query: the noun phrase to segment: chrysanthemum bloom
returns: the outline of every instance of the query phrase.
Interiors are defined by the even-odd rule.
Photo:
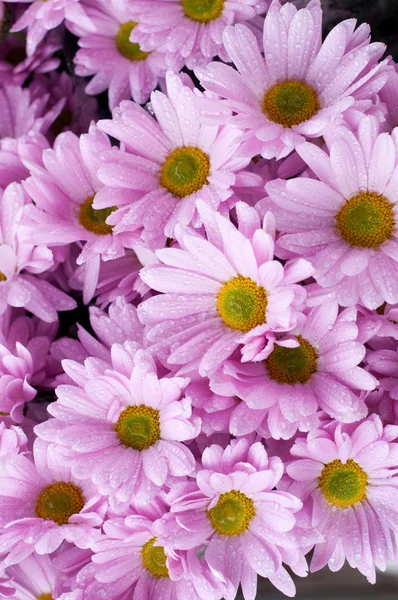
[[[53,376],[57,374],[56,383],[73,383],[71,379],[64,373],[61,364],[62,359],[70,359],[83,363],[86,358],[90,356],[111,364],[111,346],[117,343],[122,344],[127,341],[131,349],[134,345],[138,348],[143,347],[143,327],[138,318],[136,307],[126,302],[124,297],[120,297],[108,307],[108,314],[94,306],[89,307],[90,324],[96,336],[93,336],[79,324],[77,324],[77,339],[65,336],[51,343],[50,355],[54,362],[59,364],[59,370],[55,371],[55,363],[52,364]]]
[[[84,23],[87,28],[95,29],[86,15],[80,0],[23,0],[24,3],[31,3],[31,4],[13,26],[11,31],[16,32],[28,28],[27,33],[26,48],[28,57],[33,55],[38,45],[44,38],[47,32],[57,27],[66,19],[73,23]],[[10,2],[15,2],[20,0],[10,0]]]
[[[56,118],[62,108],[63,101],[49,108],[47,106],[49,95],[34,96],[30,88],[24,88],[14,85],[0,86],[0,113],[3,117],[0,123],[0,187],[4,188],[10,183],[24,180],[29,174],[29,167],[24,159],[26,153],[41,156],[42,151],[49,146],[44,136],[48,128]]]
[[[375,583],[375,566],[384,572],[388,560],[396,560],[396,545],[394,533],[397,529],[398,507],[397,474],[398,444],[392,442],[397,437],[397,428],[389,425],[384,428],[379,417],[374,415],[357,425],[342,426],[333,423],[308,435],[307,439],[298,439],[290,452],[296,458],[286,467],[291,483],[286,488],[304,501],[303,517],[308,525],[324,534],[324,541],[316,544],[310,570],[316,571],[328,564],[331,570],[336,571],[342,567],[346,558],[351,568],[356,568],[367,577],[370,582]]]
[[[11,595],[14,600],[51,600],[58,596],[58,592],[60,588],[59,583],[57,586],[57,572],[50,556],[33,553],[18,564],[7,568],[4,575],[7,579],[7,586],[12,591]],[[2,594],[1,586],[0,585],[0,598],[7,597]]]
[[[153,346],[153,351],[170,364],[190,365],[203,375],[213,371],[240,346],[248,341],[255,346],[253,339],[259,341],[253,354],[264,353],[265,334],[270,331],[287,331],[296,327],[305,296],[305,289],[295,283],[310,276],[312,271],[306,261],[291,262],[284,267],[273,259],[273,217],[268,213],[262,229],[260,220],[255,210],[242,203],[237,203],[237,212],[242,231],[238,230],[229,220],[221,216],[201,202],[197,205],[205,224],[208,240],[185,228],[176,227],[176,238],[182,249],[168,248],[156,252],[161,264],[141,270],[141,278],[152,288],[163,293],[147,300],[138,306],[138,313],[142,322],[148,326],[146,334],[148,344]]]
[[[205,561],[198,558],[196,551],[180,552],[174,551],[170,553],[156,539],[153,523],[165,512],[165,506],[156,498],[148,506],[131,510],[128,515],[122,518],[110,518],[104,525],[104,537],[93,545],[94,553],[91,564],[81,570],[77,577],[77,584],[82,587],[82,599],[87,600],[97,600],[101,593],[113,600],[123,600],[127,598],[158,598],[164,600],[221,600],[224,596],[225,587],[210,570]]]
[[[233,394],[228,396],[224,396],[213,393],[209,386],[209,382],[207,378],[201,379],[190,384],[186,390],[186,394],[191,400],[194,414],[199,416],[201,420],[201,430],[206,436],[210,436],[215,433],[225,433],[229,432],[231,419],[240,402],[239,398]]]
[[[83,365],[69,360],[62,361],[65,371],[77,385],[62,385],[57,388],[57,401],[47,408],[55,418],[36,426],[37,436],[50,440],[55,439],[70,450],[70,459],[74,475],[82,479],[91,478],[102,494],[108,495],[112,509],[119,512],[130,505],[132,495],[147,498],[153,496],[166,481],[172,480],[172,476],[190,475],[194,468],[194,457],[188,448],[181,442],[195,438],[201,426],[191,416],[191,405],[189,399],[180,397],[189,380],[176,377],[158,379],[154,363],[149,354],[130,346],[126,341],[124,347],[115,343],[112,347],[112,367],[98,359],[88,358]]]
[[[133,98],[135,102],[142,104],[148,101],[150,93],[157,87],[160,78],[164,76],[167,68],[163,53],[159,52],[156,46],[149,52],[143,52],[140,48],[139,44],[130,42],[130,34],[137,24],[135,16],[135,3],[127,0],[110,0],[110,2],[86,0],[82,4],[87,15],[95,27],[95,33],[91,28],[87,28],[84,23],[77,23],[69,25],[75,35],[79,36],[79,49],[74,58],[77,74],[81,76],[95,75],[86,87],[86,93],[94,96],[108,89],[109,106],[112,111],[122,100]]]
[[[0,330],[0,414],[4,416],[10,415],[13,422],[22,422],[25,403],[31,401],[36,395],[36,389],[44,380],[46,376],[46,361],[50,346],[50,343],[55,336],[57,328],[43,327],[44,323],[40,321],[35,325],[32,318],[19,316],[9,309],[2,316],[2,322]]]
[[[256,431],[267,437],[290,439],[298,430],[307,431],[318,426],[317,412],[322,409],[332,418],[346,423],[355,422],[366,416],[367,407],[359,392],[374,390],[378,380],[359,366],[365,355],[365,346],[357,340],[356,310],[347,309],[338,315],[338,303],[331,302],[311,310],[304,323],[287,337],[272,340],[272,351],[265,360],[258,363],[241,363],[237,360],[226,361],[220,370],[211,380],[211,387],[216,394],[235,395],[244,401],[234,410],[230,423],[230,432],[234,435],[244,435]]]
[[[254,20],[257,15],[265,12],[268,2],[264,0],[208,0],[204,2],[200,0],[139,0],[133,3],[133,13],[139,24],[132,34],[131,39],[140,43],[145,50],[152,50],[161,45],[168,64],[176,70],[180,70],[185,63],[191,70],[200,65],[205,65],[213,58],[218,56],[224,61],[229,62],[228,54],[224,50],[222,35],[225,27],[234,23]]]
[[[124,144],[127,151],[114,149],[103,157],[104,166],[99,170],[98,176],[106,186],[101,196],[101,208],[122,199],[129,191],[137,196],[124,210],[125,214],[115,228],[116,231],[131,231],[144,228],[142,238],[150,248],[164,247],[167,236],[174,237],[175,224],[201,226],[201,220],[196,210],[195,199],[200,198],[213,208],[223,210],[223,204],[233,195],[232,186],[245,187],[244,170],[250,160],[239,155],[240,142],[236,141],[240,133],[234,126],[209,126],[200,124],[200,117],[196,94],[175,74],[168,72],[166,79],[168,96],[156,90],[151,96],[151,104],[157,120],[141,107],[131,102],[124,102],[114,111],[112,120],[99,121],[98,127]]]
[[[234,63],[238,71],[222,63],[212,62],[200,75],[201,85],[222,97],[222,102],[204,105],[205,112],[214,113],[215,119],[227,106],[236,113],[232,120],[238,126],[247,130],[245,150],[252,156],[260,154],[266,158],[283,158],[307,138],[318,138],[328,125],[358,100],[369,99],[382,88],[388,78],[387,61],[377,64],[385,49],[384,44],[378,43],[357,44],[354,19],[339,23],[321,44],[322,13],[319,0],[311,0],[305,9],[298,11],[292,3],[287,3],[282,6],[278,0],[273,0],[265,19],[263,44],[265,60],[261,53],[255,37],[245,25],[238,25],[224,29],[223,39],[230,61]]]
[[[379,380],[379,402],[383,402],[384,411],[388,406],[391,416],[398,415],[398,360],[397,341],[389,338],[377,338],[370,343],[377,349],[373,350],[368,350],[366,360],[369,369]],[[390,397],[390,403],[383,397],[383,391]]]
[[[93,206],[96,194],[102,186],[96,175],[100,162],[100,154],[110,148],[110,143],[106,135],[92,125],[88,133],[79,138],[71,132],[66,132],[58,136],[52,149],[46,150],[43,154],[44,167],[39,164],[31,166],[32,177],[25,181],[25,186],[34,203],[25,209],[25,235],[35,243],[45,243],[48,247],[59,246],[79,241],[86,242],[77,260],[78,264],[88,263],[84,291],[84,301],[88,303],[96,289],[101,258],[105,260],[111,260],[124,254],[124,245],[130,246],[135,239],[134,234],[128,233],[115,234],[112,226],[107,223],[109,216],[117,207],[96,210]]]
[[[23,454],[28,452],[27,444],[28,440],[26,435],[19,426],[12,425],[8,428],[3,421],[0,424],[0,460],[7,459],[20,453]]]
[[[302,503],[294,495],[274,490],[283,473],[283,463],[278,457],[269,457],[261,442],[252,443],[249,439],[234,440],[225,450],[215,444],[204,450],[202,458],[203,470],[199,471],[195,482],[187,482],[174,487],[166,498],[171,505],[170,512],[155,526],[159,542],[170,548],[185,549],[199,548],[201,544],[206,543],[205,559],[214,573],[225,577],[233,586],[225,595],[226,600],[234,599],[240,583],[245,600],[255,600],[258,574],[268,578],[279,589],[288,596],[295,595],[295,586],[290,576],[282,565],[285,561],[298,575],[305,575],[307,567],[304,555],[303,546],[307,551],[320,536],[315,530],[296,527],[295,513],[301,509]]]
[[[66,464],[63,450],[55,445],[36,439],[33,449],[33,460],[28,456],[20,455],[0,459],[0,505],[1,509],[0,554],[2,558],[1,566],[4,568],[20,562],[35,551],[39,554],[51,554],[66,540],[82,548],[88,548],[100,535],[99,527],[102,523],[107,507],[106,499],[98,493],[97,488],[89,481],[78,481],[72,475],[70,469]]]
[[[62,48],[62,46],[56,37],[50,37],[39,45],[32,56],[27,57],[24,42],[16,37],[9,35],[2,42],[0,48],[0,74],[2,85],[14,84],[15,85],[22,85],[31,73],[46,73],[51,71],[57,69],[60,64],[60,59],[53,54]]]
[[[396,274],[398,257],[397,191],[398,162],[395,148],[396,134],[378,133],[379,122],[373,117],[367,116],[361,120],[356,136],[345,127],[335,132],[335,140],[330,147],[330,155],[313,144],[307,143],[300,146],[297,151],[319,179],[302,178],[290,181],[277,180],[266,184],[266,189],[276,207],[277,226],[283,235],[278,240],[277,254],[284,257],[303,256],[311,261],[315,269],[314,277],[320,286],[334,295],[340,305],[351,306],[359,303],[370,309],[378,308],[385,302],[395,305],[398,301],[398,279]]]
[[[76,305],[75,300],[42,279],[38,275],[44,272],[53,265],[52,252],[45,246],[34,245],[26,241],[19,224],[23,210],[29,200],[19,184],[15,183],[9,185],[3,193],[0,200],[0,314],[5,313],[7,306],[24,307],[44,321],[50,322],[57,320],[57,311],[72,310]]]

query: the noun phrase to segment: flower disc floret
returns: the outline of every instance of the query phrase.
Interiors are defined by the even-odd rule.
[[[7,281],[7,276],[3,273],[0,270],[0,282]]]
[[[353,459],[348,459],[344,465],[339,459],[337,459],[325,465],[319,479],[319,484],[322,494],[330,504],[343,508],[354,505],[366,499],[366,492],[368,480],[367,474],[363,470]]]
[[[92,205],[95,196],[91,196],[86,199],[80,207],[79,214],[79,223],[87,230],[98,235],[106,235],[111,234],[113,229],[111,225],[106,224],[106,220],[113,211],[116,210],[116,207],[111,207],[95,210]]]
[[[143,566],[150,574],[156,578],[168,578],[169,574],[166,562],[167,557],[162,546],[155,546],[156,537],[152,537],[143,547],[141,553]]]
[[[238,275],[223,284],[217,296],[217,309],[218,313],[226,325],[232,329],[247,332],[257,326],[266,323],[267,293],[263,287],[257,285],[251,278]]]
[[[298,125],[310,119],[319,111],[320,107],[319,100],[317,92],[304,82],[298,81],[283,81],[275,84],[265,92],[262,102],[262,110],[269,120],[281,125],[286,128]]]
[[[224,9],[225,0],[182,0],[182,5],[185,15],[191,20],[203,23],[208,23],[219,18],[222,14]]]
[[[35,512],[37,517],[47,520],[51,520],[60,525],[66,524],[71,516],[78,513],[83,509],[85,502],[81,488],[71,483],[62,482],[58,482],[44,488],[39,495],[36,501],[36,508]]]
[[[134,43],[130,42],[130,37],[132,30],[137,26],[137,22],[132,21],[128,21],[120,26],[119,30],[116,36],[116,45],[119,52],[126,58],[131,61],[141,61],[146,59],[151,53],[142,51],[138,43]]]
[[[116,431],[120,441],[124,445],[139,451],[145,450],[157,442],[160,438],[160,422],[159,411],[143,404],[137,406],[130,406],[122,411],[115,426]]]
[[[308,382],[317,369],[317,354],[313,346],[306,340],[301,335],[296,338],[300,345],[292,348],[276,345],[271,353],[265,361],[266,368],[270,377],[279,384],[283,384],[294,385],[299,383],[304,384]]]
[[[46,593],[44,594],[40,594],[42,595],[38,596],[37,600],[54,600],[52,596],[50,594]]]
[[[343,204],[336,216],[336,224],[339,232],[346,243],[353,247],[366,248],[378,248],[385,242],[391,239],[395,226],[394,209],[394,205],[387,200],[384,196],[371,192],[361,192],[348,200]]]
[[[196,147],[179,147],[171,152],[165,161],[161,169],[160,180],[161,185],[178,198],[183,198],[199,191],[202,187],[208,183],[207,178],[210,173],[210,163],[209,156],[200,149]]]
[[[221,494],[216,505],[207,511],[208,516],[215,531],[222,535],[229,536],[233,536],[241,534],[247,530],[252,518],[256,515],[253,501],[240,491],[232,490],[232,491]]]

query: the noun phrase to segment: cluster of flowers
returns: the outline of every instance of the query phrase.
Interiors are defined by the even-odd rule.
[[[369,27],[348,19],[335,27],[322,43],[321,0],[311,0],[305,8],[261,0],[36,0],[28,4],[0,3],[0,376],[0,598],[39,600],[234,600],[240,586],[245,600],[256,599],[258,574],[288,596],[296,594],[291,572],[301,578],[326,566],[337,572],[346,561],[374,583],[377,570],[398,559],[398,213],[398,69],[381,43],[371,42]],[[95,97],[107,89],[111,114],[101,114]],[[76,36],[79,48],[73,57],[59,51],[72,45]]]

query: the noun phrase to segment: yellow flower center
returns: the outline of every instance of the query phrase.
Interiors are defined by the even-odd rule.
[[[182,0],[182,4],[185,15],[192,20],[203,23],[208,23],[220,17],[224,9],[225,0]]]
[[[3,282],[7,280],[6,274],[5,276],[0,270],[0,282]]]
[[[36,501],[36,517],[53,521],[60,525],[68,523],[69,518],[73,515],[78,513],[83,509],[85,502],[81,489],[77,486],[71,483],[61,482],[44,487],[40,493]]]
[[[375,193],[366,191],[362,192],[348,200],[343,204],[336,216],[336,220],[337,228],[341,236],[346,243],[353,247],[366,248],[379,248],[381,245],[392,237],[395,226],[394,207],[386,198]]]
[[[92,207],[95,196],[91,196],[80,205],[79,216],[79,222],[84,228],[92,233],[99,235],[106,235],[112,233],[113,226],[106,224],[106,220],[113,211],[117,210],[115,206],[97,210]]]
[[[140,451],[150,447],[160,439],[160,422],[159,411],[145,405],[139,405],[137,406],[130,406],[122,411],[115,426],[115,429],[119,438],[120,442],[126,446],[134,449]]]
[[[141,552],[142,558],[142,563],[145,569],[153,576],[157,578],[165,578],[169,577],[168,569],[166,563],[167,557],[162,546],[154,546],[157,537],[153,537],[144,545]]]
[[[199,191],[202,187],[208,183],[207,178],[210,173],[210,161],[208,155],[198,148],[186,146],[178,148],[171,152],[165,161],[161,168],[160,181],[161,185],[180,199]]]
[[[39,596],[38,596],[37,600],[53,600],[53,598],[51,594],[45,593],[47,594],[42,594]]]
[[[218,313],[226,325],[232,329],[247,332],[257,326],[266,323],[267,294],[265,289],[257,285],[252,279],[239,275],[223,284],[217,296],[217,309]]]
[[[299,384],[305,384],[317,370],[317,355],[315,350],[311,344],[300,336],[297,339],[299,346],[291,348],[276,345],[271,353],[265,361],[265,365],[271,379],[280,384],[287,384],[292,385]]]
[[[247,529],[252,519],[256,515],[253,501],[240,491],[232,490],[232,491],[221,494],[217,503],[214,507],[208,510],[207,514],[215,531],[222,535],[229,536],[239,535]]]
[[[325,465],[319,479],[319,484],[322,494],[331,505],[343,508],[353,505],[366,499],[366,491],[368,479],[367,475],[359,465],[354,460],[350,459],[344,464],[338,459]]]
[[[145,52],[141,50],[139,44],[130,42],[130,35],[134,27],[139,23],[132,21],[128,21],[120,26],[119,30],[116,36],[116,45],[119,52],[126,58],[131,61],[141,61],[147,58],[152,52]]]
[[[316,91],[301,81],[286,81],[277,83],[265,92],[262,102],[262,112],[267,116],[269,120],[281,125],[286,128],[290,128],[308,120],[316,114],[320,108],[319,99]]]

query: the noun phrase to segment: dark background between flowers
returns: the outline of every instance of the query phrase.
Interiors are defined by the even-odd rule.
[[[366,579],[357,572],[346,566],[338,573],[332,573],[326,569],[302,579],[296,577],[297,595],[297,600],[313,600],[323,598],[330,600],[351,600],[373,598],[380,600],[396,600],[398,592],[398,562],[394,572],[394,566],[385,574],[378,574],[378,579],[376,585],[372,586],[367,583]],[[398,62],[398,0],[321,0],[324,13],[324,35],[328,33],[332,27],[342,20],[349,18],[356,18],[359,23],[368,22],[372,28],[372,41],[383,41],[387,46],[386,55],[390,55]],[[59,335],[75,335],[77,321],[90,330],[87,307],[80,304],[76,310],[68,313],[61,313],[61,323]],[[73,76],[73,57],[77,48],[77,39],[67,31],[65,35],[64,50],[65,69]],[[265,580],[259,580],[258,600],[280,600],[285,597]],[[109,117],[106,92],[98,97],[98,115],[100,119]],[[295,5],[302,6],[307,5],[307,0],[295,0]]]

